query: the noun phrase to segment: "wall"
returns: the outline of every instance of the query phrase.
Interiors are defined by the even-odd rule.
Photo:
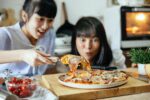
[[[58,12],[55,20],[54,26],[56,30],[64,23],[64,16],[62,6],[62,2],[65,2],[66,7],[67,11],[68,19],[70,23],[75,24],[80,17],[83,16],[94,16],[99,17],[101,15],[101,11],[104,9],[106,9],[107,5],[107,0],[55,0],[57,4],[58,8]]]
[[[17,19],[19,19],[19,13],[22,6],[24,0],[0,0],[0,9],[5,8],[10,8],[14,9],[15,13]]]
[[[88,16],[86,15],[99,17],[101,15],[101,11],[107,7],[107,0],[55,0],[57,4],[58,8],[58,12],[55,20],[54,25],[55,30],[57,30],[58,27],[64,23],[64,17],[62,7],[62,2],[64,1],[66,4],[67,11],[69,19],[68,19],[71,23],[75,24],[78,19],[82,16]],[[5,8],[12,8],[14,9],[16,14],[16,18],[19,19],[19,12],[21,8],[24,1],[25,0],[0,0],[0,9]]]

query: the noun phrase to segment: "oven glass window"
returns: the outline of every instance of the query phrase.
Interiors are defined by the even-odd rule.
[[[150,12],[127,12],[126,15],[126,28],[127,36],[130,37],[138,36],[142,36],[145,35],[143,36],[150,35]]]

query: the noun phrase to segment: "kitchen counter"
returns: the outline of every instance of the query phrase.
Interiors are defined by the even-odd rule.
[[[97,99],[100,100],[150,100],[150,93],[139,93],[141,94],[136,94],[123,96],[116,97],[103,99]]]
[[[40,81],[42,85],[51,91],[57,96],[58,96],[60,100],[71,100],[76,99],[80,100],[89,99],[93,99],[110,100],[133,100],[131,99],[141,100],[141,97],[144,100],[148,100],[150,93],[150,84],[149,84],[145,82],[132,77],[129,77],[128,82],[125,84],[121,86],[108,89],[79,89],[67,87],[60,84],[57,79],[60,74],[52,74],[50,75],[44,75],[41,77],[41,81]],[[128,72],[133,72],[137,73],[137,69],[127,69]]]

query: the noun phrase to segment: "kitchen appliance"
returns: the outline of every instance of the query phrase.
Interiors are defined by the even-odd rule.
[[[106,32],[109,40],[110,38],[111,42],[118,47],[125,48],[131,48],[146,47],[150,47],[150,11],[150,7],[148,6],[113,6],[115,7],[111,7],[105,10],[104,15],[104,23],[106,30]]]

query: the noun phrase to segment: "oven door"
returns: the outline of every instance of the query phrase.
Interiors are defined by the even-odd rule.
[[[128,7],[125,6],[121,7],[121,39],[122,37],[121,43],[121,47],[124,48],[134,48],[149,47],[150,45],[149,38],[150,40],[150,7]]]
[[[150,7],[127,7],[123,6],[125,7],[121,7],[121,26],[122,40],[143,40],[150,39]]]

